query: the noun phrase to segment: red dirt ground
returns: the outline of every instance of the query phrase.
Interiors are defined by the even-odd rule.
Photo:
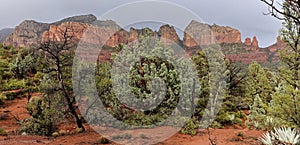
[[[39,145],[43,144],[64,145],[95,145],[100,144],[99,140],[101,136],[86,125],[87,131],[83,133],[76,133],[76,127],[74,123],[70,124],[66,123],[62,123],[60,129],[67,130],[67,134],[56,138],[50,137],[21,135],[17,132],[20,127],[17,121],[18,119],[21,120],[29,117],[25,106],[27,102],[27,98],[22,98],[6,102],[6,107],[1,109],[0,110],[0,127],[4,129],[8,134],[7,136],[0,136],[0,144],[7,145]],[[211,135],[212,138],[216,138],[217,145],[256,145],[260,144],[257,138],[262,135],[263,131],[251,130],[241,127],[237,126],[233,126],[226,129],[210,129]],[[208,138],[208,134],[206,130],[202,131],[199,131],[197,135],[193,136],[187,135],[183,135],[178,133],[173,136],[165,141],[157,144],[160,145],[210,145]],[[238,136],[239,132],[243,136]],[[115,144],[117,143],[110,142],[110,144]],[[139,144],[143,144],[142,142]],[[135,137],[135,135],[132,136]]]

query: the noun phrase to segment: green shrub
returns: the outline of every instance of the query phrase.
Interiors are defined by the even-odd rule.
[[[20,98],[25,95],[25,92],[23,90],[20,90],[16,91],[11,91],[3,92],[2,94],[5,96],[7,100],[14,100],[16,98]]]
[[[6,90],[13,90],[22,89],[26,88],[26,83],[24,79],[20,80],[16,79],[10,79],[9,81],[4,84],[5,91]]]
[[[6,98],[7,99],[6,95],[5,95],[2,93],[0,93],[0,106],[3,106],[5,103]]]
[[[60,135],[58,132],[53,132],[52,135],[52,137],[56,138],[57,137]]]
[[[59,133],[59,135],[64,136],[62,135],[66,135],[66,131],[64,130],[60,130]]]
[[[76,132],[77,130],[77,133],[82,133],[84,130],[81,128],[77,128]]]
[[[197,126],[195,122],[191,119],[184,127],[180,132],[183,134],[195,135],[196,134],[196,130],[195,129],[200,127],[198,126]]]
[[[0,135],[3,136],[7,136],[7,132],[2,128],[0,128]]]
[[[21,124],[20,132],[25,132],[29,134],[39,135],[43,135],[50,136],[57,128],[56,123],[60,120],[55,115],[56,110],[52,108],[49,108],[41,99],[37,98],[33,99],[26,105],[26,108],[31,117],[22,121]]]

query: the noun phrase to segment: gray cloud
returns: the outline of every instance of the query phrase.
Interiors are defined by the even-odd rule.
[[[279,30],[281,25],[279,21],[272,17],[263,15],[263,12],[267,12],[267,6],[258,0],[200,0],[165,0],[167,1],[175,3],[191,10],[203,19],[207,23],[212,24],[214,23],[220,25],[229,26],[241,30],[243,39],[247,37],[257,36],[261,46],[268,46],[275,42]],[[123,4],[135,1],[133,0],[84,0],[54,0],[50,1],[46,0],[28,0],[24,1],[16,0],[2,0],[0,7],[0,17],[1,21],[0,25],[0,29],[10,27],[14,27],[24,20],[28,19],[32,19],[43,22],[51,22],[59,20],[66,17],[83,14],[95,14],[98,18],[103,14],[111,9]]]

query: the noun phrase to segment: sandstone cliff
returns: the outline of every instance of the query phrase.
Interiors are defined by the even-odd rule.
[[[178,44],[180,43],[180,39],[174,27],[169,25],[165,25],[161,26],[158,32],[159,38],[160,36],[160,40],[165,46],[169,46],[174,44]]]
[[[201,23],[193,20],[187,27],[184,32],[184,37],[183,42],[186,47],[194,47],[198,46],[215,44],[228,43],[241,43],[241,33],[237,30],[229,27],[225,27],[216,25],[209,26],[211,25]]]
[[[36,45],[42,41],[42,36],[45,31],[49,30],[51,25],[53,26],[57,26],[62,24],[66,22],[76,22],[91,23],[96,20],[96,17],[92,15],[81,15],[83,16],[78,16],[67,18],[57,22],[53,23],[50,24],[37,22],[33,20],[27,20],[23,21],[20,25],[15,28],[13,34],[12,34],[5,39],[3,43],[6,45],[12,45],[16,47],[29,47],[33,45]]]
[[[13,45],[16,47],[28,47],[33,45],[37,45],[41,42],[50,41],[63,41],[63,37],[62,33],[68,28],[68,35],[72,36],[77,43],[80,40],[88,44],[92,44],[96,46],[102,45],[108,47],[117,47],[120,43],[127,44],[140,40],[141,36],[147,34],[160,40],[165,46],[169,46],[175,44],[183,45],[186,48],[190,48],[189,50],[195,51],[200,49],[191,49],[195,47],[214,44],[221,44],[221,46],[230,47],[226,53],[226,57],[235,61],[240,61],[244,63],[250,63],[255,60],[259,62],[274,61],[278,61],[279,59],[278,50],[286,48],[286,45],[278,37],[277,43],[265,49],[259,48],[259,43],[256,37],[250,38],[246,38],[244,42],[241,42],[241,34],[238,30],[228,27],[200,23],[196,21],[192,21],[185,29],[184,34],[183,41],[181,41],[174,27],[169,25],[164,25],[160,27],[158,31],[154,31],[148,28],[138,29],[132,28],[128,31],[123,29],[113,21],[109,20],[103,21],[96,20],[97,18],[92,15],[85,15],[79,16],[72,17],[56,22],[48,24],[44,23],[40,23],[32,20],[26,20],[16,27],[13,33],[5,39],[4,44],[9,45]],[[104,51],[100,53],[100,58],[103,60],[110,60],[110,55],[109,51]],[[239,48],[233,48],[236,44]],[[89,37],[81,37],[84,35]],[[190,51],[189,54],[193,54]]]

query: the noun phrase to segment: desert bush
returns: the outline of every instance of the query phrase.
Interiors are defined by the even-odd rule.
[[[53,132],[52,134],[53,135],[51,136],[55,138],[59,136],[59,133],[57,132]]]
[[[20,132],[25,132],[29,134],[39,135],[43,135],[50,136],[57,128],[56,124],[58,120],[58,117],[55,116],[56,112],[55,109],[48,106],[44,103],[42,99],[36,98],[34,99],[33,99],[27,104],[26,108],[31,117],[22,121],[21,124]]]
[[[181,129],[180,133],[184,134],[195,135],[196,134],[196,130],[194,130],[200,127],[196,124],[199,124],[191,119],[183,128],[184,129]]]
[[[16,90],[18,91],[7,91],[2,93],[3,96],[8,100],[14,100],[16,98],[20,98],[25,95],[25,91],[21,90]]]
[[[2,136],[6,136],[7,134],[7,132],[2,128],[0,128],[0,135]]]
[[[4,85],[4,89],[7,90],[13,90],[22,89],[26,88],[26,83],[24,79],[20,80],[16,79],[11,79],[9,80]]]
[[[76,132],[77,130],[77,133],[82,133],[84,130],[81,128],[77,128]]]
[[[66,135],[66,131],[64,130],[60,130],[59,133],[59,135],[64,136],[62,135]]]
[[[291,145],[298,145],[300,142],[300,132],[295,129],[289,128],[291,127],[285,128],[287,127],[282,127],[280,128],[274,128],[274,131],[271,131],[271,133],[267,132],[268,133],[262,134],[264,135],[260,138],[259,139],[263,144],[268,145],[278,144]]]
[[[0,93],[0,106],[3,106],[5,103],[6,98],[7,99],[6,95],[5,95],[2,93]]]

